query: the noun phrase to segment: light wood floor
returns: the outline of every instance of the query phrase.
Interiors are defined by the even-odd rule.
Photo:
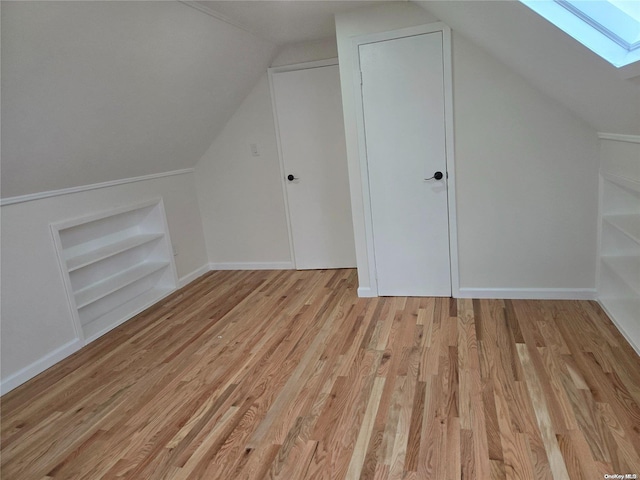
[[[425,298],[357,299],[355,270],[211,273],[2,398],[2,479],[78,478],[183,479],[360,479],[603,479],[605,474],[640,473],[640,360],[594,302],[549,301],[456,300]]]

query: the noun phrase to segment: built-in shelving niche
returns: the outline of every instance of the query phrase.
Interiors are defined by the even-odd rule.
[[[599,301],[629,339],[640,338],[640,183],[625,178],[603,173],[601,186],[602,198],[602,213],[599,278],[598,287]],[[632,342],[637,351],[640,347]]]
[[[71,308],[75,318],[78,336],[88,343],[124,322],[176,289],[177,277],[162,199],[155,200],[98,214],[51,225],[54,238]]]

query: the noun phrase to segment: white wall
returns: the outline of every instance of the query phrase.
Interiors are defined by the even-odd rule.
[[[177,249],[176,265],[181,284],[192,279],[206,271],[207,261],[201,220],[195,190],[194,173],[188,173],[3,206],[0,211],[2,236],[1,253],[2,268],[1,273],[2,294],[0,330],[1,377],[3,385],[14,380],[16,375],[25,380],[52,364],[59,350],[72,343],[75,338],[72,318],[49,224],[129,205],[159,197],[163,198],[172,242]],[[63,351],[67,355],[81,345],[74,345],[71,351]]]
[[[2,2],[2,194],[3,198],[193,167],[267,67],[276,51],[274,44],[179,2],[136,2],[49,1],[45,2]]]
[[[286,217],[270,92],[266,70],[261,78],[196,166],[196,180],[209,260],[214,268],[292,268]],[[274,61],[273,65],[285,65],[335,57],[337,52],[334,40],[325,40],[285,46]],[[252,157],[249,146],[253,143],[258,145],[260,157]]]
[[[461,294],[469,296],[544,296],[577,297],[594,295],[596,254],[598,144],[595,131],[491,56],[454,32],[453,45],[455,147],[459,269]],[[438,21],[423,9],[411,4],[392,4],[360,10],[336,16],[336,22],[359,279],[361,290],[366,291],[370,286],[366,244],[354,98],[358,93],[353,85],[351,36],[390,30]]]
[[[454,35],[454,100],[460,278],[461,288],[481,289],[594,289],[597,239],[598,171],[598,141],[595,131],[563,107],[530,86],[523,78],[459,35]]]
[[[329,38],[311,42],[303,42],[286,45],[279,51],[276,57],[271,64],[272,67],[302,63],[310,61],[334,58],[338,56],[336,38]]]
[[[268,83],[265,73],[244,101],[196,167],[196,182],[209,260],[215,268],[224,268],[229,264],[271,265],[275,268],[289,267],[291,262],[277,150]],[[260,156],[252,157],[250,149],[252,142],[258,146]]]

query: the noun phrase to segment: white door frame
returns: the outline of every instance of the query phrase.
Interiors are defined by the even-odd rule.
[[[367,258],[369,270],[369,283],[371,287],[370,296],[378,296],[377,274],[373,241],[373,233],[371,203],[369,184],[368,163],[366,152],[366,137],[364,125],[364,110],[362,96],[361,74],[359,50],[360,45],[437,32],[442,32],[443,42],[444,89],[445,117],[445,147],[447,174],[448,217],[449,221],[449,247],[451,278],[451,289],[453,297],[460,298],[459,283],[455,183],[453,104],[451,30],[447,25],[439,22],[419,26],[378,33],[355,36],[352,41],[354,92],[357,122],[359,160],[363,197],[365,228],[365,237],[367,248]]]
[[[338,65],[338,58],[331,58],[329,59],[272,67],[268,68],[268,76],[273,116],[275,128],[277,148],[281,175],[280,176],[285,209],[288,234],[290,257],[293,269],[297,268],[293,241],[293,237],[287,190],[285,178],[286,178],[285,166],[282,151],[281,140],[273,80],[273,75],[279,73]]]

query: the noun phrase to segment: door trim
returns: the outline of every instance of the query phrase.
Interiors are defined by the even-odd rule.
[[[284,204],[288,235],[290,258],[293,269],[297,269],[293,240],[293,237],[288,197],[285,178],[286,175],[282,151],[281,140],[273,80],[274,74],[329,66],[338,65],[338,58],[332,58],[328,59],[273,67],[267,68],[273,118],[274,122],[276,140],[280,171],[281,188],[283,195]]]
[[[366,153],[366,137],[364,125],[364,110],[362,92],[359,47],[361,45],[437,32],[442,32],[443,47],[445,126],[445,152],[448,177],[447,192],[449,228],[449,247],[451,288],[452,296],[456,298],[460,297],[459,281],[456,202],[455,188],[456,180],[455,173],[453,105],[452,58],[451,29],[443,23],[439,22],[430,24],[378,33],[355,36],[352,40],[353,76],[353,85],[356,113],[358,155],[360,167],[360,178],[363,197],[365,228],[365,239],[367,247],[367,261],[369,269],[369,279],[370,291],[366,292],[368,296],[378,296],[378,289],[375,256],[373,241],[373,228],[368,169],[368,161]]]

